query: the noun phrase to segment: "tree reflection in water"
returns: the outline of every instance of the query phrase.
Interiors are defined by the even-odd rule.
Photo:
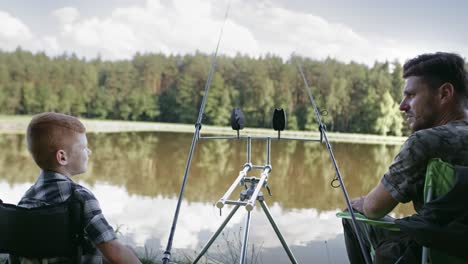
[[[139,133],[88,134],[89,145],[93,152],[90,160],[89,171],[77,178],[92,186],[98,181],[125,188],[128,193],[152,197],[176,198],[180,189],[180,184],[184,171],[192,135],[176,133]],[[273,140],[271,149],[273,170],[269,177],[269,183],[274,196],[266,198],[269,204],[277,203],[284,209],[314,208],[320,212],[344,208],[344,200],[340,189],[332,188],[330,184],[335,175],[325,144],[314,142],[280,141]],[[213,204],[220,198],[235,179],[246,160],[246,142],[242,140],[200,140],[193,158],[192,165],[184,199],[190,202],[201,202]],[[384,173],[398,151],[400,146],[331,143],[350,197],[356,197],[368,193],[376,184]],[[0,152],[0,179],[6,180],[9,184],[34,182],[39,171],[27,152],[24,135],[0,135],[0,148],[5,151]],[[262,164],[266,161],[264,141],[252,141],[252,161],[256,164]],[[406,215],[412,212],[411,206],[404,206],[398,209],[398,215]],[[252,171],[248,176],[259,176],[260,171]],[[235,191],[232,196],[236,196],[240,193]]]
[[[149,133],[88,134],[89,145],[93,152],[89,162],[88,172],[73,179],[88,185],[99,199],[108,221],[114,226],[122,227],[121,239],[141,249],[145,247],[161,253],[162,244],[168,236],[172,213],[175,206],[187,160],[192,135],[176,133]],[[340,189],[332,188],[330,184],[335,175],[325,144],[314,142],[280,141],[273,140],[271,148],[271,161],[273,169],[268,181],[273,193],[272,198],[265,195],[272,214],[295,255],[300,263],[326,263],[329,259],[324,242],[328,240],[333,264],[346,262],[341,223],[335,216],[336,211],[346,206]],[[185,203],[180,220],[174,246],[183,252],[198,252],[211,235],[219,226],[230,209],[223,210],[223,216],[219,216],[219,212],[213,205],[225,192],[237,176],[246,160],[246,142],[242,140],[200,140],[195,152],[184,198]],[[331,143],[350,197],[366,194],[377,183],[398,150],[397,146]],[[1,198],[8,202],[15,202],[36,179],[39,172],[26,148],[24,135],[0,135],[0,172]],[[257,206],[251,225],[250,243],[258,246],[263,263],[287,263],[287,258],[263,213]],[[265,141],[254,141],[252,147],[252,161],[259,165],[265,163]],[[243,227],[245,210],[239,210],[227,227],[227,232]],[[412,208],[407,206],[397,209],[397,216],[412,214]],[[214,245],[220,245],[221,255],[228,248],[217,240]],[[237,188],[230,199],[237,199],[241,187]],[[252,171],[249,176],[259,176],[261,171]]]

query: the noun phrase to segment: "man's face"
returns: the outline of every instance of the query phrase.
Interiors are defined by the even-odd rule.
[[[87,168],[88,159],[91,154],[91,150],[87,147],[87,138],[85,133],[81,133],[79,134],[75,134],[72,138],[70,152],[68,157],[69,161],[67,165],[67,169],[70,175],[75,175],[80,174],[86,172]]]
[[[411,76],[406,79],[406,83],[403,94],[403,99],[400,105],[400,110],[406,113],[406,121],[413,132],[420,130],[437,126],[437,121],[440,114],[440,103],[437,91],[432,91],[431,89],[421,77]]]

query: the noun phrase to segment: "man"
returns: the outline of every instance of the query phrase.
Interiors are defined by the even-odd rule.
[[[99,264],[103,262],[103,255],[105,263],[141,263],[130,249],[120,243],[116,238],[116,234],[103,215],[98,201],[90,190],[72,181],[73,176],[86,172],[88,159],[92,152],[88,147],[85,127],[77,118],[67,115],[49,112],[40,114],[33,117],[28,127],[26,136],[28,149],[37,165],[41,168],[41,172],[35,184],[25,193],[18,206],[30,208],[59,203],[68,199],[74,190],[78,192],[84,201],[84,231],[87,244],[84,248],[85,253],[82,259],[82,263],[94,263]],[[21,263],[71,263],[69,259],[55,258],[44,260],[23,259]]]
[[[439,52],[434,54],[424,54],[405,62],[403,69],[403,77],[406,81],[400,108],[406,115],[406,120],[413,134],[407,139],[387,171],[374,189],[365,196],[351,200],[352,207],[372,219],[377,219],[383,217],[394,209],[398,203],[406,203],[412,201],[417,213],[423,204],[423,189],[427,163],[432,158],[438,158],[455,165],[468,165],[468,114],[466,110],[468,79],[464,60],[456,54]],[[360,224],[361,230],[365,232],[375,250],[375,263],[415,263],[420,261],[421,247],[401,232],[393,232]],[[365,263],[359,249],[354,231],[349,220],[344,220],[345,240],[349,258],[351,263]]]

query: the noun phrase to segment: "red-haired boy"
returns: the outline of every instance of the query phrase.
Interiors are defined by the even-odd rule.
[[[77,118],[59,113],[48,112],[34,116],[28,126],[26,135],[28,148],[34,160],[41,169],[41,173],[33,186],[25,193],[18,206],[31,208],[63,202],[69,198],[73,190],[78,191],[84,201],[85,236],[88,245],[85,250],[81,263],[141,263],[131,250],[119,242],[113,229],[108,223],[101,211],[99,203],[91,191],[71,180],[72,176],[86,172],[88,159],[92,152],[87,145],[86,128]],[[66,259],[60,258],[47,259],[49,264],[56,263],[70,263]],[[43,260],[29,260],[34,262],[43,263]]]

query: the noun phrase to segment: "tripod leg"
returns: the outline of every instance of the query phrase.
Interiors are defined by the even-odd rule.
[[[212,236],[205,246],[203,248],[197,257],[194,261],[193,264],[196,264],[200,259],[206,252],[219,235],[235,213],[238,209],[240,206],[241,205],[236,205],[231,211],[224,221],[223,222],[218,229]]]
[[[251,219],[251,211],[247,211],[247,213],[245,223],[245,227],[243,240],[241,253],[240,260],[240,264],[245,264],[246,262],[247,246],[248,240],[249,230]]]
[[[276,234],[281,243],[289,258],[291,262],[292,263],[297,264],[297,261],[294,256],[289,247],[286,243],[279,229],[274,221],[273,217],[272,217],[268,208],[266,204],[263,200],[259,200],[260,204],[261,204],[262,208],[266,215]]]

